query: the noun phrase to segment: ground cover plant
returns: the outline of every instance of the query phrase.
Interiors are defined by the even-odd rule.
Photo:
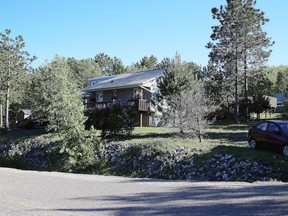
[[[247,131],[250,125],[232,125],[212,124],[207,126],[207,131],[206,138],[200,143],[197,139],[192,137],[187,134],[180,134],[178,129],[174,128],[163,127],[135,128],[132,135],[102,140],[103,146],[103,152],[94,152],[97,159],[94,164],[78,169],[71,170],[65,169],[65,162],[57,149],[57,143],[59,138],[53,134],[40,134],[40,130],[24,130],[16,136],[14,141],[11,133],[4,137],[0,137],[0,166],[7,166],[19,168],[73,172],[95,173],[99,174],[154,178],[196,180],[223,181],[257,181],[278,180],[287,181],[288,177],[287,172],[288,159],[276,152],[270,152],[263,150],[256,151],[249,149],[246,139]],[[32,135],[33,131],[38,134]],[[10,136],[9,140],[6,136]]]

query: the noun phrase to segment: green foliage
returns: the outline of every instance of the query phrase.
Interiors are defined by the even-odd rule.
[[[185,90],[187,90],[191,89],[196,82],[197,81],[197,74],[200,74],[201,69],[197,65],[192,63],[182,62],[179,54],[176,54],[175,58],[170,61],[169,62],[166,58],[166,71],[163,76],[158,79],[157,82],[158,87],[160,91],[160,93],[156,95],[155,101],[162,103],[166,98],[167,98],[173,95],[178,95]],[[172,105],[174,103],[172,97],[171,100],[166,101],[168,105]]]
[[[108,135],[114,136],[125,135],[130,135],[135,127],[137,114],[136,107],[128,102],[124,102],[116,101],[109,107],[100,109],[98,108],[90,109],[86,111],[86,116],[88,116],[88,119],[85,124],[87,129],[90,129],[92,125],[94,128],[102,131],[102,136],[104,137]]]
[[[94,60],[93,58],[92,58],[77,60],[74,58],[68,58],[67,61],[67,63],[73,75],[74,75],[73,80],[75,80],[78,84],[80,88],[83,88],[87,86],[88,84],[88,80],[89,78],[100,77],[102,74],[101,70],[99,66]]]
[[[248,90],[249,88],[249,93],[251,96],[255,96],[259,94],[271,96],[275,96],[276,93],[273,88],[273,82],[275,86],[275,81],[273,81],[273,77],[271,77],[270,71],[266,69],[263,69],[259,70],[254,70],[251,72],[253,75],[252,77],[248,79],[248,83],[249,85]]]
[[[248,73],[255,69],[263,68],[271,52],[269,49],[273,44],[270,38],[268,38],[266,33],[262,31],[261,26],[269,21],[260,10],[255,8],[256,0],[239,0],[229,1],[227,0],[227,5],[212,9],[212,17],[220,22],[218,25],[212,27],[213,33],[210,35],[213,42],[207,43],[207,48],[211,49],[209,56],[217,70],[227,81],[223,83],[234,83],[234,86],[231,86],[234,92],[234,103],[235,123],[238,123],[239,107],[239,87],[244,87],[243,88],[244,96],[246,101],[248,100],[248,91],[247,86],[248,78]],[[253,74],[249,73],[249,77],[253,78]],[[249,105],[246,102],[246,107]],[[241,85],[243,79],[243,85]]]
[[[30,54],[26,51],[22,50],[25,48],[25,43],[23,37],[20,35],[16,36],[13,40],[10,35],[12,30],[5,30],[5,33],[0,33],[0,100],[4,101],[3,95],[5,95],[5,123],[6,127],[9,127],[10,103],[19,103],[23,95],[21,82],[25,77],[26,73],[30,70],[30,66],[31,62],[36,58],[34,57],[30,57]],[[14,110],[12,111],[16,112],[19,110]]]
[[[71,79],[71,72],[65,59],[57,55],[50,63],[40,68],[35,73],[32,79],[30,97],[34,115],[39,119],[46,119],[49,123],[49,130],[61,133],[65,133],[70,130],[78,130],[85,121],[84,112],[84,108],[80,94],[80,90],[77,86],[75,80]]]
[[[59,56],[56,56],[50,63],[40,68],[35,73],[32,80],[30,96],[33,107],[33,112],[37,119],[43,119],[48,121],[48,131],[56,132],[60,137],[60,152],[66,156],[66,169],[71,171],[82,170],[94,164],[96,160],[94,154],[96,150],[101,148],[101,143],[96,139],[95,130],[85,131],[84,124],[86,118],[84,115],[84,108],[79,89],[75,80],[71,79],[72,73],[66,59]]]
[[[68,170],[70,172],[85,172],[92,169],[98,161],[94,153],[98,152],[99,157],[101,157],[103,149],[102,143],[101,143],[96,134],[98,133],[92,129],[89,131],[82,131],[84,130],[76,131],[69,131],[63,136],[59,146],[60,148],[58,153],[63,154],[65,165],[64,163],[65,170]]]
[[[112,58],[106,54],[102,52],[102,53],[97,54],[94,59],[96,63],[100,68],[102,75],[120,74],[125,72],[125,68],[121,60],[122,59],[120,59],[116,57]]]
[[[135,64],[135,66],[139,71],[150,70],[156,69],[158,60],[157,59],[155,56],[151,55],[150,57],[146,56],[143,57],[140,61]]]
[[[210,99],[205,95],[204,88],[201,81],[203,72],[202,74],[200,67],[195,64],[181,61],[180,55],[176,55],[174,59],[170,62],[167,58],[164,63],[167,67],[166,71],[163,76],[158,79],[158,86],[160,91],[154,99],[154,104],[158,104],[157,108],[163,115],[164,120],[171,125],[179,127],[181,133],[187,130],[191,132],[198,137],[200,142],[203,135],[203,125],[206,123],[205,116],[214,109]]]
[[[260,113],[261,113],[270,109],[271,109],[270,105],[270,101],[269,98],[264,96],[264,95],[259,94],[255,96],[254,95],[253,99],[250,104],[249,110],[252,112],[258,113],[257,114],[257,119],[260,119]]]

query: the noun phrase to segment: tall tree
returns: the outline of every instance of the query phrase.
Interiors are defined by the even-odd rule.
[[[122,60],[116,57],[113,58],[112,70],[114,74],[121,74],[126,72],[126,69],[124,65],[123,64]]]
[[[116,57],[112,58],[106,54],[102,52],[98,54],[97,54],[94,59],[95,61],[99,66],[102,72],[102,75],[119,74],[124,73],[126,70],[121,60],[122,59],[120,59]]]
[[[248,90],[247,73],[249,68],[263,66],[269,57],[271,50],[268,50],[272,44],[266,33],[262,31],[261,26],[270,21],[264,17],[264,13],[257,9],[255,9],[256,0],[227,0],[227,5],[223,6],[220,6],[220,9],[214,8],[212,10],[212,17],[220,22],[220,24],[212,27],[213,32],[211,35],[212,42],[207,43],[207,48],[211,49],[209,56],[211,61],[215,64],[220,73],[225,73],[226,77],[234,82],[234,98],[235,102],[234,113],[234,120],[237,124],[239,120],[239,88],[242,81],[244,82],[244,93],[247,109],[248,107]]]
[[[5,102],[5,123],[6,127],[9,127],[9,112],[10,102],[11,90],[16,87],[19,80],[21,76],[27,72],[31,63],[36,57],[30,57],[28,52],[23,50],[25,46],[24,38],[20,35],[15,37],[13,40],[10,35],[12,30],[5,30],[5,33],[0,33],[1,40],[0,41],[0,80],[1,84],[0,88],[1,92],[6,95]]]
[[[146,56],[143,57],[140,61],[135,64],[135,67],[139,68],[141,70],[152,70],[156,68],[158,60],[157,59],[155,56],[151,55],[150,57]]]
[[[68,66],[70,67],[71,71],[74,76],[74,78],[77,82],[79,86],[79,87],[83,88],[87,86],[89,83],[88,84],[88,79],[91,78],[100,77],[102,74],[101,70],[98,64],[92,58],[77,60],[74,58],[68,58],[67,61]]]
[[[170,119],[171,121],[171,116],[180,116],[177,114],[178,110],[180,104],[176,101],[184,95],[180,95],[184,92],[188,92],[193,89],[195,85],[198,80],[195,80],[195,74],[199,73],[200,67],[195,65],[192,67],[187,62],[183,62],[179,54],[175,54],[177,55],[170,61],[165,60],[166,64],[168,61],[170,65],[167,64],[166,71],[163,76],[158,79],[158,87],[160,91],[153,100],[155,104],[158,104],[157,108],[163,115],[165,120]],[[162,109],[166,107],[169,109]]]
[[[112,72],[113,59],[109,56],[106,54],[102,52],[98,54],[97,54],[94,59],[95,61],[99,66],[102,72],[102,76],[103,75],[111,74],[113,71]]]
[[[35,73],[31,83],[31,89],[30,94],[33,113],[38,117],[42,117],[49,121],[48,130],[58,133],[61,139],[60,142],[60,153],[65,153],[62,155],[67,157],[71,169],[75,168],[80,169],[92,165],[95,161],[95,148],[100,145],[100,144],[95,137],[93,131],[85,131],[84,124],[86,118],[84,115],[84,108],[79,88],[76,82],[73,78],[71,80],[71,71],[66,59],[60,56],[56,56],[49,64],[45,65],[33,73]]]
[[[177,55],[171,60],[171,64],[166,68],[166,71],[163,76],[159,78],[158,82],[158,86],[160,90],[161,93],[157,95],[158,99],[156,100],[162,101],[167,97],[171,95],[176,95],[181,93],[182,91],[191,89],[195,83],[196,81],[194,78],[194,74],[197,73],[193,70],[200,70],[200,68],[189,68],[189,65],[181,60],[181,56],[179,54],[175,54]],[[173,103],[173,100],[170,100],[171,104]]]

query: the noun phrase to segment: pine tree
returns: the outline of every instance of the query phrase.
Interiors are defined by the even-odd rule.
[[[31,89],[30,94],[32,110],[37,119],[44,119],[48,120],[48,131],[56,132],[61,137],[60,153],[64,153],[64,155],[68,156],[68,161],[71,169],[86,169],[84,168],[91,165],[96,161],[94,154],[96,149],[100,144],[95,135],[92,131],[85,131],[84,124],[87,118],[84,115],[84,106],[82,102],[81,93],[76,81],[71,78],[72,73],[67,63],[66,59],[59,56],[56,56],[50,63],[38,69],[35,73],[31,83]]]
[[[254,8],[257,0],[227,0],[227,6],[220,6],[220,9],[214,8],[212,10],[212,17],[220,22],[220,24],[212,27],[213,33],[211,34],[211,38],[214,42],[207,43],[207,48],[211,49],[209,56],[211,61],[215,64],[220,73],[223,73],[226,78],[233,81],[234,85],[234,96],[235,100],[234,115],[234,120],[237,124],[239,120],[239,88],[242,81],[244,82],[244,92],[247,109],[248,107],[248,88],[247,75],[248,69],[256,67],[261,67],[267,60],[270,55],[271,51],[269,48],[272,44],[266,33],[262,31],[261,26],[270,21],[264,17],[264,13],[259,10]],[[248,111],[246,108],[246,117],[248,116]]]
[[[10,36],[12,30],[5,30],[5,33],[0,33],[0,80],[1,85],[0,86],[0,90],[2,94],[5,94],[5,123],[6,127],[9,127],[9,112],[11,91],[13,91],[13,88],[17,87],[17,84],[21,76],[27,72],[31,63],[36,57],[31,57],[27,51],[23,51],[25,44],[23,37],[20,35],[12,39]]]

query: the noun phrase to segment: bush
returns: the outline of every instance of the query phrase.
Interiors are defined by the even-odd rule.
[[[123,135],[130,135],[135,127],[137,112],[136,106],[131,103],[127,102],[116,101],[112,103],[112,105],[108,107],[103,109],[97,108],[87,110],[85,114],[88,118],[85,124],[86,129],[90,129],[92,125],[96,129],[101,130],[101,135],[104,137],[108,135],[116,136]]]

